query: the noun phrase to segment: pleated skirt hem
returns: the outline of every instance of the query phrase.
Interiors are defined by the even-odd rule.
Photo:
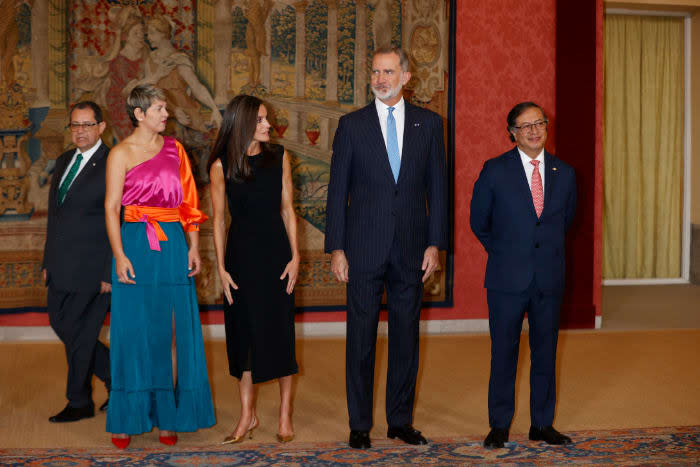
[[[156,389],[136,391],[130,391],[111,389],[106,431],[112,433],[122,433],[133,435],[149,432],[155,427],[163,430],[181,432],[192,432],[202,428],[212,427],[216,422],[211,402],[212,398],[208,384],[200,388],[189,390]]]

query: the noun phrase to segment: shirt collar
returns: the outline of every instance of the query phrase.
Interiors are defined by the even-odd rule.
[[[76,148],[76,150],[75,155],[79,154],[83,154],[84,159],[89,159],[99,148],[102,143],[102,139],[98,139],[98,140],[95,145],[91,147],[91,148],[84,152],[83,152],[78,148]]]
[[[517,148],[519,153],[522,161],[524,165],[529,163],[529,162],[533,160],[531,157],[526,154],[518,147]],[[542,149],[542,150],[534,160],[538,160],[542,166],[543,164],[544,166],[544,149]]]
[[[375,103],[377,111],[383,114],[387,114],[389,106],[387,105],[378,98],[375,98]],[[402,96],[400,100],[395,104],[391,107],[394,107],[394,113],[398,113],[403,112],[405,106],[405,102],[403,96]]]

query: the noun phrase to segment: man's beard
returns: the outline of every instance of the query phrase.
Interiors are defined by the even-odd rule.
[[[381,100],[391,99],[399,95],[403,86],[399,83],[396,87],[392,88],[391,87],[385,91],[381,91],[377,90],[373,85],[371,89],[374,95]]]

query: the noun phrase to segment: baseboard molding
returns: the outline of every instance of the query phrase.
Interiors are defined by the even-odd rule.
[[[488,333],[488,319],[465,319],[461,320],[438,320],[420,321],[420,333],[425,334],[483,333]],[[0,328],[0,342],[47,341],[58,341],[59,339],[49,326],[6,326]],[[297,322],[296,327],[296,336],[301,337],[341,337],[346,335],[346,322]],[[203,334],[205,339],[225,339],[225,332],[223,324],[202,325]],[[388,335],[387,322],[379,322],[378,331],[380,335]],[[106,325],[102,330],[101,337],[104,341],[109,341],[109,329]]]
[[[459,319],[457,320],[425,320],[420,322],[420,333],[428,335],[474,333],[483,334],[489,332],[488,319]],[[51,328],[47,326],[0,326],[0,342],[19,342],[58,341],[59,339]],[[346,333],[346,322],[299,322],[295,324],[297,337],[343,337]],[[202,325],[204,339],[225,339],[224,325],[220,324]],[[384,336],[388,335],[388,326],[386,321],[380,321],[378,328],[378,334]],[[109,328],[104,325],[100,336],[104,341],[109,342]],[[600,329],[602,325],[602,316],[595,316],[595,329]],[[527,317],[523,325],[524,330],[528,329]]]

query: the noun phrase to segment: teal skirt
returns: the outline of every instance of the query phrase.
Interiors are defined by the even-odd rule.
[[[112,269],[112,296],[110,330],[111,390],[107,414],[106,431],[112,433],[138,434],[151,431],[155,427],[164,430],[181,432],[191,431],[215,425],[215,418],[205,358],[197,297],[193,278],[188,278],[187,259],[188,248],[180,222],[160,222],[168,240],[160,242],[161,251],[151,250],[146,236],[145,223],[134,222],[122,224],[121,233],[125,253],[131,262],[135,273],[135,285],[118,283],[114,265]],[[177,378],[174,386],[172,352],[173,331],[175,335],[177,363]]]

